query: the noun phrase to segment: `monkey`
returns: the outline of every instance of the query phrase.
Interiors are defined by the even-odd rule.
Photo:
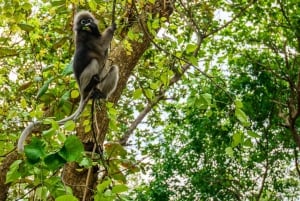
[[[57,122],[61,125],[70,120],[76,120],[82,112],[88,102],[91,98],[106,99],[115,91],[119,77],[119,68],[115,65],[111,65],[111,62],[108,62],[108,50],[116,28],[116,24],[114,23],[109,27],[105,29],[103,33],[100,33],[98,28],[97,21],[93,15],[88,11],[80,11],[75,15],[73,23],[73,31],[75,34],[75,51],[73,61],[73,72],[79,88],[80,94],[80,102],[76,111],[71,115]],[[24,142],[29,134],[33,131],[34,127],[42,123],[40,120],[29,124],[23,131],[18,141],[17,150],[21,153],[24,149]]]

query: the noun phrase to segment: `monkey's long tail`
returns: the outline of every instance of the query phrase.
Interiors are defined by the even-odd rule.
[[[39,125],[41,122],[42,121],[38,121],[34,122],[31,122],[23,131],[18,141],[17,150],[19,152],[23,152],[24,148],[24,141],[26,140],[27,136],[31,134],[35,126]]]
[[[61,125],[68,121],[72,120],[75,121],[79,116],[82,112],[85,106],[88,102],[89,101],[89,97],[88,96],[85,100],[81,99],[79,106],[75,112],[71,115],[57,122]]]
[[[24,143],[26,139],[32,132],[34,128],[42,123],[41,121],[37,121],[35,122],[31,122],[23,131],[18,141],[17,150],[19,152],[23,152],[24,150]],[[90,96],[89,96],[84,99],[81,99],[79,106],[75,112],[71,115],[59,121],[58,122],[59,125],[63,125],[66,122],[70,120],[74,120],[75,121],[79,116],[82,112],[86,104],[88,103]]]

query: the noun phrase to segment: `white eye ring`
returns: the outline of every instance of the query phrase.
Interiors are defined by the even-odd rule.
[[[92,21],[92,19],[88,19],[87,22],[87,23],[91,23]]]
[[[87,23],[88,22],[84,19],[83,18],[80,22],[82,25]]]

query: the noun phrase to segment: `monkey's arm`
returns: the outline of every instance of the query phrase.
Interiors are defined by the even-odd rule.
[[[105,49],[108,49],[110,45],[112,39],[115,31],[116,29],[116,25],[114,22],[110,27],[106,28],[106,29],[102,34],[101,39],[101,43],[100,41],[101,46]]]

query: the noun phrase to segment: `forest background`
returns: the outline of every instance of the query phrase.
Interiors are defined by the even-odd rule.
[[[1,0],[0,5],[0,153],[0,200],[148,200],[300,200],[300,167],[299,163],[300,135],[300,0],[255,0],[251,1],[239,0],[173,0],[123,0],[109,1],[91,0],[87,1],[63,0],[40,1],[18,0]],[[55,122],[72,113],[78,107],[79,95],[77,84],[72,73],[72,58],[74,51],[74,44],[72,28],[74,14],[81,9],[90,10],[99,20],[99,26],[102,31],[110,24],[114,15],[118,28],[109,52],[110,60],[120,68],[120,78],[117,89],[110,99],[97,104],[94,124],[97,136],[97,144],[104,147],[104,155],[96,151],[91,126],[91,104],[86,108],[79,121],[71,121],[60,127]],[[16,143],[24,127],[33,120],[44,120],[42,124],[27,141],[24,153],[16,153]]]

